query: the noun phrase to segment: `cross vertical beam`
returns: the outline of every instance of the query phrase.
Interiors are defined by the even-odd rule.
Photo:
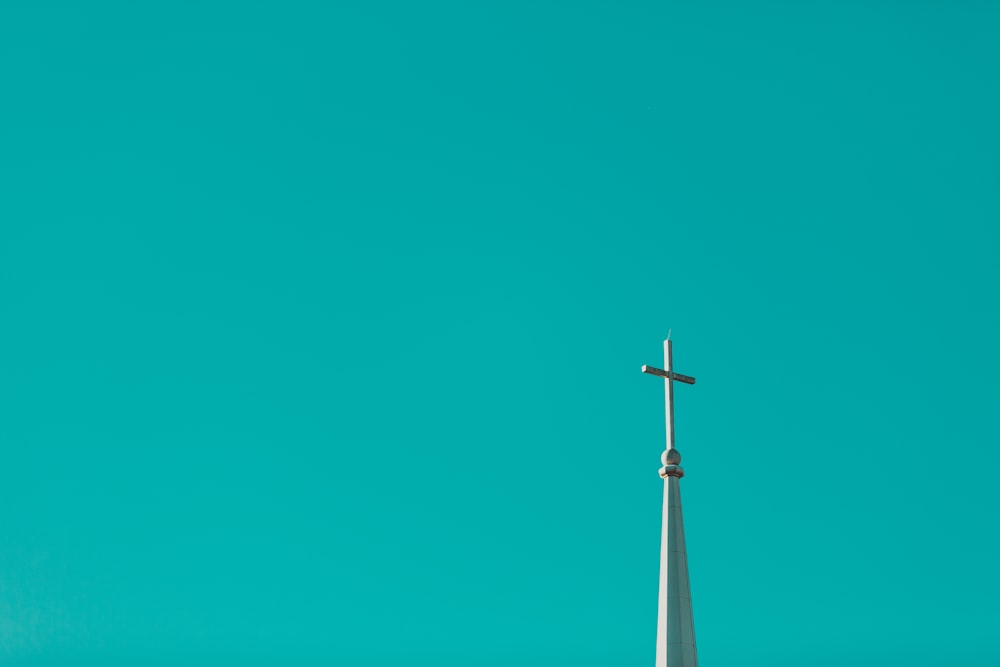
[[[666,446],[667,450],[672,450],[675,448],[674,425],[674,403],[673,380],[672,376],[665,378],[665,409],[666,431]],[[672,342],[667,338],[664,342],[664,369],[667,373],[672,374]]]

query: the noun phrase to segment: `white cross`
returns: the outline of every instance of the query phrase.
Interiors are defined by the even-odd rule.
[[[646,365],[642,365],[642,372],[664,378],[665,384],[666,434],[667,450],[674,450],[673,385],[673,381],[694,385],[696,380],[692,377],[673,372],[672,367],[672,344],[668,336],[664,343],[664,360],[665,370]]]

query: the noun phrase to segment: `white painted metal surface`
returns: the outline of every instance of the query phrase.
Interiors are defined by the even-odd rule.
[[[669,339],[664,342],[664,373],[644,366],[642,371],[664,378],[665,387],[666,435],[666,448],[661,457],[663,465],[659,472],[664,481],[656,651],[656,667],[697,667],[697,659],[691,598],[679,482],[684,473],[680,465],[681,457],[674,444],[673,401],[673,380],[680,380],[694,385],[694,379],[674,373],[672,369],[672,345]]]

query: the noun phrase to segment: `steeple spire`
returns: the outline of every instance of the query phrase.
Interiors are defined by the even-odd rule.
[[[664,499],[663,504],[656,651],[656,667],[698,667],[693,624],[693,616],[688,571],[679,481],[685,472],[680,466],[681,456],[675,446],[673,415],[673,381],[694,385],[695,378],[672,372],[672,344],[668,337],[664,342],[664,370],[643,365],[642,372],[665,378],[666,448],[661,457],[660,477],[664,480]]]

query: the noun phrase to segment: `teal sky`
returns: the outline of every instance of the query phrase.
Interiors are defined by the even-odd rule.
[[[661,361],[661,340],[672,327],[676,368],[699,379],[677,390],[677,440],[688,473],[683,486],[699,651],[703,667],[983,666],[1000,664],[997,401],[1000,180],[999,6],[985,2],[506,2],[126,3],[6,2],[0,12],[0,452],[0,655],[6,665],[652,666],[654,651],[663,436],[661,384],[638,369]]]

